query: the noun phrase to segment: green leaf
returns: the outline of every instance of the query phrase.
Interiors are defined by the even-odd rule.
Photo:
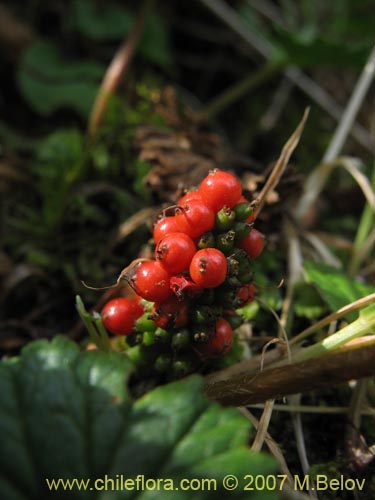
[[[18,70],[17,78],[19,87],[25,99],[40,115],[48,115],[63,107],[72,108],[86,119],[89,114],[105,68],[96,62],[88,61],[69,60],[62,55],[57,47],[49,42],[37,41],[23,52]]]
[[[298,283],[295,288],[295,297],[293,307],[295,312],[297,316],[307,318],[311,320],[316,319],[324,313],[326,309],[326,305],[325,305],[316,289],[312,286],[305,283]]]
[[[163,490],[105,492],[92,489],[95,479],[135,478],[140,475],[153,479],[162,478],[171,480],[177,489],[180,479],[199,478],[215,479],[217,489],[194,491],[194,498],[200,500],[215,498],[220,490],[226,497],[268,499],[276,499],[274,492],[259,491],[255,493],[242,490],[246,483],[245,474],[267,474],[275,471],[275,462],[267,455],[251,453],[246,446],[250,424],[236,409],[224,409],[209,401],[203,393],[203,380],[196,375],[158,388],[133,403],[126,388],[132,365],[123,354],[94,351],[81,353],[76,344],[63,337],[56,337],[52,342],[38,341],[26,347],[19,358],[3,361],[0,365],[0,439],[2,450],[0,457],[0,489],[3,498],[29,500],[44,498],[104,499],[108,498],[123,499],[139,497],[155,500],[169,498],[176,500],[190,499],[193,492],[173,489],[173,494]],[[46,487],[46,478],[91,480],[87,492],[74,487],[71,493],[61,490],[53,493]],[[232,495],[223,491],[222,480],[226,474],[238,475],[240,486]]]
[[[325,264],[305,261],[304,266],[304,272],[307,282],[314,284],[317,288],[323,299],[327,304],[331,310],[333,312],[340,308],[373,292],[373,288],[369,286],[354,280],[348,276],[343,272]],[[357,316],[357,314],[353,313],[347,316],[352,322]]]
[[[39,145],[36,152],[36,159],[37,161],[36,168],[40,178],[49,183],[53,184],[54,189],[56,189],[56,182],[65,182],[69,184],[75,179],[81,163],[84,151],[84,144],[82,135],[77,129],[61,129],[54,132],[42,140]]]
[[[73,3],[73,8],[71,21],[72,27],[87,37],[98,41],[117,40],[125,37],[134,23],[134,15],[127,10],[119,6],[114,5],[109,2],[100,4],[96,4],[90,0],[75,0]]]
[[[63,129],[51,134],[40,142],[36,152],[35,170],[39,180],[40,191],[43,197],[43,216],[44,224],[40,224],[40,229],[48,230],[55,226],[58,221],[63,217],[70,188],[82,173],[84,166],[84,143],[82,135],[78,130],[72,129]]]
[[[282,29],[283,28],[276,28],[277,35],[275,39],[279,45],[286,52],[288,63],[304,68],[323,66],[347,68],[347,67],[362,68],[368,56],[370,48],[368,44],[361,43],[353,44],[343,44],[341,40],[337,41],[333,41],[320,37],[308,37],[308,32],[302,31],[296,34]]]
[[[72,27],[84,35],[93,40],[100,41],[108,41],[125,39],[135,22],[136,17],[133,12],[114,4],[108,2],[98,5],[89,0],[75,0],[73,6]],[[158,13],[153,13],[147,16],[143,33],[139,48],[140,54],[146,59],[160,66],[168,66],[171,62],[171,49],[166,25],[162,17]]]
[[[140,52],[143,57],[153,63],[163,67],[169,66],[172,60],[170,43],[166,26],[163,20],[163,18],[155,13],[147,17],[145,25],[144,32],[140,46]]]

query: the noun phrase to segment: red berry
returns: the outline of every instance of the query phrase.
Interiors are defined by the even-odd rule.
[[[144,313],[142,306],[138,303],[132,300],[125,298],[115,298],[106,303],[101,312],[101,315],[104,326],[112,333],[119,335],[129,335],[133,330],[135,321]]]
[[[250,258],[253,259],[257,258],[262,252],[264,247],[264,235],[254,228],[250,232],[244,239],[240,240],[237,244],[238,247],[246,251]]]
[[[196,201],[203,202],[202,196],[201,195],[198,190],[194,190],[194,191],[187,192],[178,202],[178,205],[182,206],[186,204],[191,201]]]
[[[225,280],[227,272],[227,261],[225,256],[221,251],[214,248],[207,248],[196,251],[189,268],[190,276],[197,285],[203,288],[213,288],[219,286]]]
[[[214,331],[212,335],[210,335],[208,342],[199,344],[196,348],[200,354],[203,358],[213,356],[219,356],[224,354],[228,352],[231,348],[233,344],[233,331],[229,323],[223,318],[219,318],[216,322]]]
[[[196,247],[192,239],[187,235],[183,233],[173,232],[163,237],[158,243],[155,250],[155,257],[170,274],[180,273],[188,269],[191,261],[196,251]]]
[[[250,284],[244,285],[239,288],[236,293],[236,306],[241,307],[246,305],[253,301],[255,296],[255,290],[254,285],[255,284],[251,283]]]
[[[158,220],[154,227],[153,234],[154,241],[157,243],[162,238],[168,234],[172,232],[179,232],[179,226],[175,216],[170,216],[168,217],[163,217]]]
[[[173,293],[169,285],[170,275],[165,269],[165,268],[155,261],[147,261],[140,264],[136,271],[135,275],[133,279],[136,293],[145,299],[152,302],[161,302],[168,298]]]
[[[174,296],[172,296],[161,303],[155,304],[151,310],[153,322],[159,327],[164,329],[171,328],[179,328],[186,325],[189,319],[189,306],[190,304],[188,300],[179,300]]]
[[[179,227],[178,231],[182,232],[188,235],[192,238],[196,238],[209,231],[214,227],[215,219],[215,215],[212,209],[205,203],[197,201],[191,201],[179,208],[175,217]]]
[[[219,170],[215,170],[206,177],[202,182],[199,189],[200,194],[206,203],[216,212],[225,206],[231,208],[238,202],[242,192],[241,182],[233,175],[231,173]]]

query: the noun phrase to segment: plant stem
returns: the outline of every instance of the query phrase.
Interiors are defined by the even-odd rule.
[[[101,350],[105,352],[110,352],[111,348],[107,333],[103,326],[100,318],[95,318],[90,314],[88,313],[80,296],[77,295],[76,300],[76,307],[81,319],[85,326],[88,332],[93,343]]]
[[[352,255],[351,260],[349,266],[349,275],[355,275],[359,268],[361,261],[361,250],[365,241],[372,229],[374,225],[374,213],[371,207],[368,202],[367,202],[363,211],[358,228],[354,242]],[[372,172],[371,186],[375,193],[375,163],[374,161]]]
[[[372,329],[375,328],[375,304],[371,304],[360,312],[359,318],[346,326],[334,334],[311,346],[301,350],[294,355],[293,360],[295,362],[299,362],[327,354],[327,351],[331,351],[343,345],[356,338],[371,332]]]
[[[142,36],[146,17],[152,5],[153,0],[144,0],[140,8],[138,16],[135,23],[128,36],[121,45],[111,62],[106,72],[92,109],[88,127],[89,136],[93,137],[104,118],[110,96],[114,94],[125,74],[135,54]]]
[[[345,306],[344,306],[333,313],[327,316],[321,320],[315,323],[301,332],[290,341],[290,346],[294,345],[299,343],[314,332],[324,327],[346,315],[351,312],[375,302],[375,293],[372,293]]]
[[[340,153],[357,114],[370,86],[375,74],[375,46],[374,46],[359,78],[343,115],[333,136],[330,144],[322,160],[322,165],[330,164]],[[299,219],[303,220],[317,199],[326,183],[330,170],[329,168],[325,169],[320,168],[318,177],[314,170],[307,179],[305,185],[305,191],[300,200],[297,207],[296,212]],[[313,185],[314,189],[310,189]]]
[[[327,387],[354,379],[358,379],[375,375],[375,338],[363,339],[358,343],[351,345],[347,345],[325,355],[309,360],[268,369],[262,372],[256,373],[238,374],[229,379],[207,384],[205,390],[208,397],[224,405],[244,406],[282,397],[289,394],[294,394]]]

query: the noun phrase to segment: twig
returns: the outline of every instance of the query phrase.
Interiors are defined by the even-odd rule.
[[[292,412],[291,416],[292,420],[294,433],[296,440],[297,450],[302,470],[305,475],[309,474],[310,465],[308,460],[306,447],[304,437],[301,414],[298,412]],[[289,396],[288,401],[295,403],[299,403],[301,399],[301,394],[297,394]],[[309,492],[310,498],[317,498],[317,497],[313,483],[309,485]]]
[[[353,245],[351,259],[349,265],[349,275],[355,275],[358,270],[363,258],[367,255],[370,255],[371,249],[375,242],[374,213],[368,201],[363,211],[356,234]],[[375,193],[375,162],[372,168],[371,188],[373,193]]]
[[[328,354],[307,361],[271,368],[256,374],[252,373],[236,375],[229,379],[207,384],[205,389],[208,396],[224,405],[243,406],[264,402],[268,400],[282,397],[286,395],[299,393],[343,383],[352,379],[358,379],[375,375],[375,339],[364,337],[358,342],[344,346]]]
[[[288,481],[293,486],[293,478],[290,472],[283,454],[279,447],[272,437],[267,431],[265,435],[265,444],[269,449],[272,454],[279,464],[281,472],[287,475]],[[239,409],[244,416],[249,419],[255,428],[258,429],[260,424],[259,420],[246,408],[240,407]]]
[[[268,193],[274,189],[278,183],[286,168],[289,160],[292,154],[297,146],[305,125],[309,112],[309,108],[307,108],[304,113],[301,121],[289,139],[284,146],[278,159],[260,194],[254,202],[255,207],[254,212],[254,220],[256,219],[265,202]]]
[[[274,411],[289,412],[295,411],[301,413],[321,414],[328,415],[345,415],[348,413],[349,407],[341,406],[326,406],[328,407],[321,406],[286,404],[274,404]],[[375,409],[366,407],[361,409],[361,414],[364,416],[375,416]],[[265,404],[254,404],[249,406],[250,408],[259,409],[263,409]]]
[[[274,400],[267,400],[265,405],[259,424],[255,438],[251,447],[252,452],[259,452],[262,448],[266,438],[267,432],[271,418],[274,404]]]
[[[98,93],[90,116],[88,129],[89,135],[93,136],[103,120],[107,107],[110,96],[114,94],[124,76],[124,75],[132,60],[141,38],[143,31],[146,16],[152,4],[152,0],[144,0],[135,23],[127,38],[120,47],[110,64],[107,70]]]
[[[375,74],[375,46],[374,46],[354,89],[345,111],[328,148],[323,157],[322,163],[325,164],[331,163],[339,155],[356,116],[369,88]],[[308,178],[305,184],[305,193],[301,198],[297,207],[296,213],[299,218],[303,219],[319,195],[324,186],[330,171],[321,171],[321,177],[313,192],[310,191],[310,178]],[[311,177],[315,176],[315,172],[312,172]],[[373,153],[374,144],[372,144],[372,151]]]
[[[286,292],[282,307],[281,316],[281,321],[284,328],[287,328],[290,318],[292,307],[291,309],[294,294],[294,290],[297,283],[301,278],[302,272],[302,263],[303,261],[300,241],[292,224],[288,220],[284,220],[284,234],[288,243],[288,276]]]
[[[346,140],[347,136],[366,95],[372,81],[375,75],[375,45],[371,52],[367,62],[353,90],[353,92],[337,128],[332,138],[329,146],[323,158],[323,162],[329,162],[334,160],[339,155]]]

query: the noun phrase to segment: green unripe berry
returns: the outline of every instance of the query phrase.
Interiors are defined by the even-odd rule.
[[[126,350],[126,353],[129,359],[133,362],[136,367],[144,365],[146,361],[144,349],[142,349],[142,345],[138,344]]]
[[[173,363],[172,368],[173,374],[177,377],[182,377],[188,374],[192,370],[192,366],[190,362],[188,360],[182,359],[181,360],[177,360]]]
[[[233,226],[233,228],[232,228],[235,232],[235,239],[237,240],[241,240],[245,238],[250,232],[252,227],[252,223],[240,222],[236,222]]]
[[[155,361],[154,366],[155,370],[161,373],[168,371],[170,367],[171,363],[171,357],[166,354],[160,354]]]
[[[143,335],[142,341],[145,346],[149,346],[154,344],[155,340],[155,332],[144,332]]]
[[[169,342],[171,336],[170,332],[167,331],[159,327],[155,329],[154,335],[156,340],[165,343]]]
[[[234,211],[227,207],[223,207],[222,209],[218,211],[215,217],[215,229],[222,231],[226,231],[230,229],[232,226],[235,220],[236,216]]]
[[[190,344],[190,335],[188,330],[183,330],[176,333],[172,336],[171,346],[175,349],[182,349]]]
[[[221,234],[217,236],[216,241],[216,247],[224,253],[228,253],[232,251],[234,245],[235,233],[235,232],[231,230],[226,233]]]
[[[211,248],[215,246],[215,240],[214,236],[212,232],[206,232],[208,233],[204,233],[200,238],[197,244],[197,248],[200,249]]]
[[[144,313],[140,318],[139,317],[135,323],[135,329],[139,332],[150,332],[155,331],[156,327],[156,326],[153,320],[149,318],[149,313]]]
[[[250,203],[248,202],[241,202],[234,207],[233,210],[235,213],[235,219],[238,221],[244,221],[249,218],[253,211],[253,210]]]

